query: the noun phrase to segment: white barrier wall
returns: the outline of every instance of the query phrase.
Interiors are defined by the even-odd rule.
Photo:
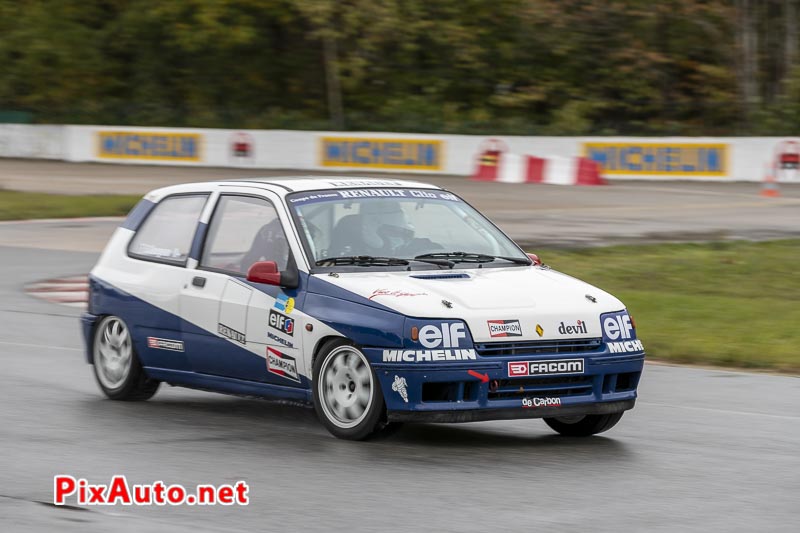
[[[474,172],[481,153],[492,147],[489,136],[443,135],[354,132],[318,132],[275,130],[241,130],[91,126],[0,125],[0,157],[59,159],[68,161],[128,164],[148,164],[277,169],[433,173],[468,176]],[[602,163],[605,178],[614,179],[695,179],[729,181],[760,181],[775,159],[777,147],[786,139],[774,137],[746,138],[705,138],[683,137],[655,138],[623,137],[524,137],[503,136],[493,138],[504,153],[545,157],[560,156],[564,157],[585,156]]]
[[[65,126],[0,124],[0,157],[13,157],[43,159],[66,159],[67,151],[65,144]]]

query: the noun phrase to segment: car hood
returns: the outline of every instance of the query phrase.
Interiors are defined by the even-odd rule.
[[[601,337],[600,314],[624,309],[624,305],[615,297],[584,282],[545,267],[524,267],[459,269],[435,271],[339,273],[338,276],[316,275],[321,279],[353,294],[409,317],[440,319],[465,319],[475,342]]]

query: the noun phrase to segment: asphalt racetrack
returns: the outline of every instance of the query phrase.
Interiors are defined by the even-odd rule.
[[[103,398],[84,359],[78,324],[80,310],[32,298],[22,290],[28,282],[88,273],[114,221],[9,223],[0,227],[0,531],[460,531],[796,531],[800,496],[800,382],[796,377],[648,364],[642,380],[638,405],[610,432],[584,440],[559,437],[538,420],[488,422],[458,425],[408,425],[391,438],[363,443],[339,441],[328,434],[307,409],[164,386],[152,400],[142,403],[113,402]],[[58,473],[85,478],[91,483],[107,483],[113,475],[124,474],[130,483],[221,484],[244,480],[250,485],[249,507],[53,507],[53,476]],[[646,205],[677,205],[678,190],[697,191],[688,201],[713,207],[688,211],[714,222],[698,228],[702,233],[723,227],[738,203],[745,216],[741,231],[756,239],[766,230],[792,235],[788,217],[799,221],[800,190],[785,187],[778,203],[765,208],[754,184],[715,188],[708,184],[614,184],[605,189],[622,191]],[[499,213],[505,201],[521,212],[526,200],[492,187],[470,199],[472,185],[441,177],[484,210],[481,201]],[[578,215],[590,202],[587,189],[571,197],[568,188],[526,189],[530,203],[541,193],[567,211]],[[583,220],[622,217],[618,198],[604,210],[588,211]],[[599,224],[585,235],[590,244],[621,236]],[[656,223],[658,216],[638,211],[636,217]],[[680,219],[667,208],[669,227]],[[639,240],[651,238],[639,229]]]

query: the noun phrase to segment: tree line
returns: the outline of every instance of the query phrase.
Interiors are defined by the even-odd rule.
[[[595,134],[678,135],[787,135],[797,133],[800,116],[800,70],[798,48],[798,0],[288,0],[0,0],[0,120],[16,117],[40,123],[80,123],[210,127],[318,129],[549,135]]]

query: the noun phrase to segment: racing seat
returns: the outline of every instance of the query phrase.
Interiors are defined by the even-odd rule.
[[[275,219],[261,227],[254,237],[253,241],[249,250],[243,257],[240,265],[242,272],[247,272],[250,267],[256,262],[261,261],[276,261],[279,271],[285,270],[288,259],[288,244],[283,233],[279,220]]]

